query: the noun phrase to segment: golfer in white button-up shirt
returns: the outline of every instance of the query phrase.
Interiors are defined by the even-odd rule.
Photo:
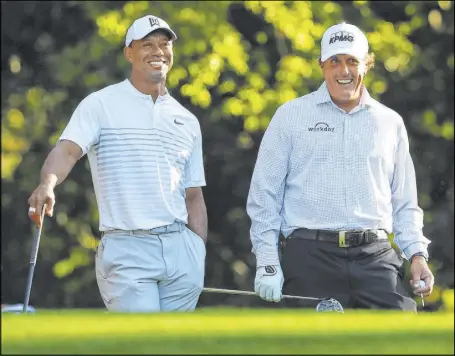
[[[387,235],[394,231],[395,241],[405,258],[411,261],[411,286],[423,279],[427,286],[413,290],[416,295],[430,295],[433,285],[433,276],[427,265],[429,240],[422,235],[423,213],[418,205],[415,173],[411,156],[406,128],[400,115],[372,98],[363,84],[364,76],[374,63],[374,56],[368,53],[368,42],[362,31],[353,25],[342,23],[328,29],[322,38],[320,63],[325,80],[317,91],[291,101],[279,107],[263,137],[252,179],[246,209],[252,221],[251,240],[258,263],[254,289],[263,299],[278,302],[281,298],[283,282],[285,293],[309,296],[334,297],[349,307],[415,309],[415,303],[407,294],[402,283],[402,258],[390,245]],[[278,249],[280,232],[286,237],[282,260],[284,276],[280,264]]]

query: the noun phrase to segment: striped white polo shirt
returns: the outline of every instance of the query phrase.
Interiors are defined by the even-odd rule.
[[[200,125],[198,119],[168,94],[159,97],[154,104],[151,96],[140,92],[127,80],[107,87],[89,95],[79,104],[59,140],[70,140],[80,146],[84,154],[88,155],[100,219],[99,225],[100,231],[116,229],[128,230],[137,229],[149,229],[170,224],[176,221],[187,223],[188,216],[185,201],[185,188],[205,186],[205,182]]]

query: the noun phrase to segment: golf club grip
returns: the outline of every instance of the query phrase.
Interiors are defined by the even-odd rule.
[[[36,227],[36,229],[34,235],[33,243],[32,248],[30,260],[30,264],[35,265],[36,263],[39,245],[40,242],[41,228]]]
[[[203,288],[204,293],[205,292],[214,293],[226,294],[237,295],[258,296],[258,294],[252,291],[234,290],[225,289],[213,288]],[[298,296],[286,295],[282,295],[281,298],[283,299],[287,299],[308,300],[313,300],[320,301],[324,299],[325,298],[307,297]]]
[[[44,218],[46,206],[46,204],[44,204],[42,208],[41,217],[41,227],[36,227],[34,235],[32,248],[30,260],[30,264],[36,264],[37,256],[39,247],[41,231],[42,231],[42,227],[44,222]]]

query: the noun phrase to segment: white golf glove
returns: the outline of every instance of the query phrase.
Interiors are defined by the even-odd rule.
[[[284,281],[283,273],[280,265],[267,265],[269,266],[258,267],[256,273],[254,291],[263,299],[267,301],[273,302],[278,302],[281,300],[282,288]]]

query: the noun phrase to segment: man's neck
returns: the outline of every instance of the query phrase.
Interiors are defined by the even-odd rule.
[[[348,113],[358,105],[360,101],[360,97],[355,100],[346,102],[339,102],[335,100],[332,98],[333,103],[341,109],[347,113]]]
[[[129,79],[129,80],[135,88],[139,91],[144,94],[151,95],[155,103],[158,97],[166,94],[167,92],[165,84],[165,79],[158,83],[148,81],[141,79],[135,78],[133,74]]]

